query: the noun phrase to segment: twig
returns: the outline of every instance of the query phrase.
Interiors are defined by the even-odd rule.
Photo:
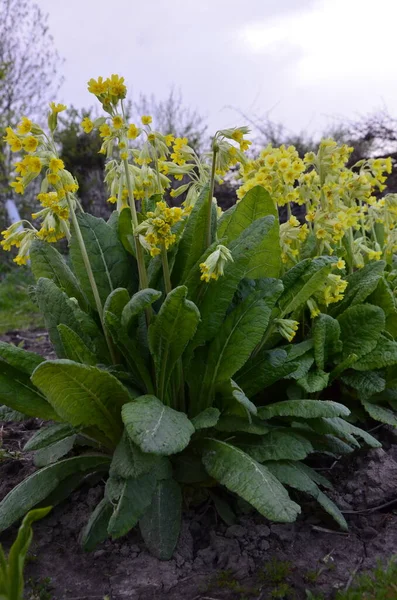
[[[351,574],[349,578],[345,587],[344,591],[347,592],[353,581],[353,580],[362,564],[364,560],[364,557],[362,557],[359,561],[357,565]]]
[[[336,535],[349,536],[349,533],[347,532],[341,532],[332,530],[318,526],[313,525],[312,528],[312,529],[320,532],[333,534]]]
[[[397,504],[397,498],[381,505],[374,507],[371,508],[354,511],[355,510],[342,510],[340,511],[344,514],[360,514],[371,513],[375,512],[384,508],[387,508],[393,505]]]

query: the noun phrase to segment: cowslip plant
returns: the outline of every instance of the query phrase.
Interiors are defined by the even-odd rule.
[[[32,541],[33,534],[32,529],[32,524],[36,521],[46,516],[52,508],[50,507],[31,510],[23,520],[18,532],[17,537],[10,550],[7,558],[0,544],[0,596],[1,600],[22,600],[24,589],[24,578],[23,573],[26,556]]]
[[[57,154],[51,135],[56,126],[56,109],[49,114],[49,134],[25,119],[16,132],[7,132],[12,149],[31,148],[25,140],[35,136],[35,148],[21,161],[25,170],[18,182],[21,190],[42,172],[42,226],[11,227],[5,234],[4,247],[19,246],[17,263],[29,258],[36,281],[36,297],[59,359],[46,361],[37,354],[0,342],[0,399],[10,410],[48,421],[26,444],[39,469],[10,492],[0,504],[0,531],[44,501],[56,504],[85,482],[107,479],[103,498],[94,511],[81,537],[87,551],[109,536],[119,538],[138,524],[148,548],[163,560],[171,557],[179,535],[183,490],[202,488],[226,521],[233,514],[225,501],[224,489],[242,498],[267,518],[281,522],[294,522],[301,508],[288,494],[286,486],[314,497],[344,530],[347,526],[341,512],[320,488],[331,484],[302,461],[313,452],[337,453],[341,447],[353,449],[361,438],[365,444],[378,448],[376,439],[348,422],[349,409],[340,403],[311,396],[260,398],[270,385],[289,376],[300,382],[310,369],[307,354],[313,347],[311,339],[289,345],[313,295],[338,302],[343,294],[341,278],[337,279],[333,290],[325,292],[338,259],[333,257],[309,258],[283,274],[277,206],[262,185],[253,186],[232,209],[220,215],[213,197],[214,183],[235,163],[245,164],[247,128],[221,130],[214,136],[210,155],[200,160],[185,140],[153,131],[151,116],[143,116],[141,126],[128,123],[122,106],[126,91],[122,77],[89,81],[89,86],[109,116],[82,123],[85,131],[98,127],[108,159],[106,179],[115,208],[108,222],[81,211],[75,182]],[[187,196],[181,208],[168,206],[163,198],[172,177],[189,181],[180,185]],[[69,240],[70,266],[51,244],[62,232]],[[319,432],[317,422],[334,426],[333,432]]]

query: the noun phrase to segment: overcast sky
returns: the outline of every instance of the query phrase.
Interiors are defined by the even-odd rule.
[[[117,73],[125,77],[131,98],[142,92],[164,98],[173,84],[180,89],[186,104],[198,109],[208,120],[211,130],[242,123],[233,106],[251,115],[268,114],[274,120],[283,122],[289,130],[319,132],[339,117],[352,118],[386,106],[393,116],[397,116],[396,35],[397,0],[243,0],[35,0],[49,16],[49,23],[56,47],[65,60],[63,67],[64,83],[59,94],[59,101],[81,107],[92,105],[95,99],[86,91],[88,78]]]

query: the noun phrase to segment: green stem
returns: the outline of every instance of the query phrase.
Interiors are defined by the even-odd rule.
[[[211,171],[210,186],[208,200],[207,211],[208,209],[207,216],[207,221],[206,242],[206,247],[209,247],[211,244],[212,214],[212,202],[214,191],[215,180],[216,162],[217,149],[214,149],[213,152],[212,166]]]
[[[165,290],[167,295],[172,291],[172,286],[170,277],[170,273],[168,260],[167,251],[164,245],[165,244],[162,244],[161,249],[161,258],[162,262],[163,274]]]
[[[138,266],[140,289],[144,289],[148,287],[148,280],[144,258],[143,249],[139,241],[139,236],[134,232],[138,226],[138,220],[133,192],[129,170],[129,167],[127,159],[123,159],[124,168],[131,214],[131,218],[133,227],[136,257]],[[145,312],[148,326],[150,324],[152,312],[150,307]]]
[[[84,264],[89,280],[94,297],[96,306],[100,319],[105,338],[107,343],[113,364],[117,364],[117,361],[113,345],[103,321],[103,309],[102,304],[88,255],[87,251],[78,221],[73,207],[68,196],[67,199],[74,228],[76,236],[82,256]]]

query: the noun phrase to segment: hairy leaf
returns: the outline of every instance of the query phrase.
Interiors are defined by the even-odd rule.
[[[373,349],[364,355],[357,361],[352,366],[353,369],[359,371],[365,371],[374,369],[378,369],[397,364],[397,342],[389,340],[385,335],[380,335],[376,345]]]
[[[377,288],[380,279],[382,278],[385,266],[385,261],[370,261],[367,265],[351,274],[347,277],[348,285],[344,294],[344,298],[333,306],[331,312],[333,316],[341,315],[347,308],[360,304],[366,300],[371,293]]]
[[[236,442],[241,449],[257,461],[261,463],[270,460],[303,460],[313,451],[313,447],[309,440],[300,434],[288,428],[278,428],[270,431],[258,440],[251,437],[247,437]]]
[[[162,296],[161,292],[150,288],[147,288],[136,292],[123,308],[121,319],[121,325],[127,332],[137,323],[139,315],[143,313],[145,309],[149,307]]]
[[[396,413],[388,408],[372,403],[368,401],[362,401],[362,405],[371,418],[375,420],[392,426],[397,428],[397,420]]]
[[[128,434],[133,441],[145,452],[168,456],[181,451],[187,446],[194,431],[194,427],[185,414],[166,406],[157,398],[151,395],[144,395],[124,406],[122,410],[122,417]]]
[[[12,344],[7,343],[0,340],[0,360],[3,360],[11,366],[29,375],[31,375],[33,371],[39,364],[45,360],[42,356],[32,352],[29,352]]]
[[[135,478],[130,478],[122,480],[121,489],[121,493],[108,524],[108,532],[112,539],[116,539],[128,533],[138,522],[150,505],[156,486],[156,479],[152,473],[147,473]]]
[[[278,402],[262,407],[258,408],[258,414],[260,418],[265,420],[280,416],[307,418],[346,416],[350,414],[350,410],[343,405],[332,401],[323,401],[305,399],[303,400],[290,400]]]
[[[336,353],[341,351],[340,332],[340,326],[338,321],[330,316],[325,314],[321,314],[314,320],[312,330],[314,349],[314,356],[317,367],[321,370],[324,370],[329,358],[331,357]]]
[[[168,560],[171,558],[179,537],[181,522],[182,497],[180,487],[173,479],[166,479],[157,482],[157,486],[149,508],[139,522],[140,530],[146,545],[151,553],[161,560]]]
[[[113,512],[113,508],[109,501],[105,498],[103,498],[93,511],[86,526],[83,531],[81,538],[81,543],[84,550],[88,552],[93,551],[96,547],[99,544],[106,540],[108,536],[108,531],[107,531],[109,520]]]
[[[90,350],[78,334],[65,324],[60,324],[57,328],[64,351],[68,359],[81,363],[91,365],[96,365],[99,361],[95,354]]]
[[[167,478],[171,476],[172,472],[170,464],[167,458],[153,454],[143,452],[129,437],[124,430],[123,435],[113,455],[110,471],[111,476],[120,477],[126,479],[139,477],[144,474],[151,472],[155,475],[157,479]]]
[[[350,307],[337,318],[341,328],[341,338],[343,345],[342,358],[346,359],[353,354],[358,357],[362,357],[372,351],[375,347],[385,326],[385,316],[383,311],[379,307],[368,304],[363,304]]]
[[[304,260],[302,265],[300,263],[291,269],[283,279],[284,291],[279,301],[282,318],[300,309],[313,294],[320,288],[327,278],[331,271],[333,262],[337,260],[329,257],[322,257],[311,260],[307,264]]]
[[[217,423],[219,419],[220,415],[220,411],[216,408],[212,407],[209,407],[191,419],[195,429],[197,430],[214,427]]]
[[[35,451],[44,448],[76,433],[77,432],[75,428],[66,424],[61,423],[59,424],[46,426],[37,431],[33,435],[24,446],[24,451]]]
[[[51,492],[55,490],[62,481],[74,473],[83,472],[102,471],[107,470],[110,463],[110,458],[103,455],[87,455],[65,459],[42,469],[34,473],[24,480],[14,488],[9,493],[0,503],[0,532],[6,529],[25,514],[29,510],[47,498]]]
[[[238,384],[244,390],[248,397],[252,397],[260,391],[293,372],[297,369],[298,363],[289,360],[287,352],[279,347],[271,350],[262,350],[252,357],[236,375],[235,378]]]
[[[32,376],[32,380],[43,393],[62,419],[74,426],[94,426],[104,433],[112,443],[117,443],[121,436],[122,426],[120,412],[122,405],[130,401],[128,391],[113,375],[96,367],[84,365],[63,359],[42,363],[35,371]]]
[[[220,440],[206,438],[203,456],[203,462],[206,469],[211,476],[231,491],[237,494],[253,506],[264,516],[274,521],[283,522],[293,522],[296,518],[300,511],[300,507],[290,499],[285,489],[276,477],[264,466],[260,464],[240,449]]]

